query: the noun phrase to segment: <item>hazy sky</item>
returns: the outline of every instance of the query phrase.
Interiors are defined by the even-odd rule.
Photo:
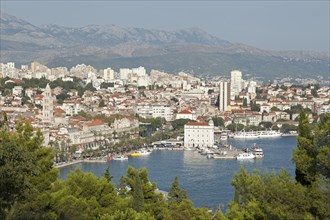
[[[247,44],[265,49],[282,50],[304,50],[329,51],[329,1],[229,1],[102,1],[67,1],[63,0],[53,1],[42,0],[38,1],[25,1],[1,0],[1,11],[17,16],[35,25],[52,23],[58,25],[79,27],[92,24],[113,24],[125,27],[137,27],[168,30],[174,30],[191,27],[197,27],[223,39],[235,42]]]

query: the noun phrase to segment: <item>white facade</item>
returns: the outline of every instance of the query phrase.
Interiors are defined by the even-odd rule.
[[[257,82],[255,81],[249,81],[248,86],[248,92],[251,93],[256,93]]]
[[[8,62],[7,64],[3,63],[0,64],[0,73],[1,73],[3,77],[7,77],[7,76],[11,78],[17,78],[17,72],[15,67],[15,63],[13,62]]]
[[[156,104],[138,104],[134,109],[135,113],[144,118],[156,118],[158,117],[165,118],[166,121],[172,121],[173,119],[173,110],[171,106],[170,105]]]
[[[63,105],[60,108],[65,111],[66,115],[67,115],[71,116],[76,115],[82,110],[83,110],[81,105],[80,102],[68,101],[64,101]]]
[[[188,122],[184,127],[184,147],[190,148],[203,147],[213,147],[214,145],[214,124],[212,120],[210,120],[209,123],[205,122]]]
[[[12,94],[14,95],[21,96],[22,95],[23,87],[21,86],[14,86],[14,88],[12,90]]]
[[[146,76],[146,71],[144,67],[141,66],[137,68],[132,68],[132,73],[138,74],[136,75],[140,77]]]
[[[223,81],[221,81],[219,85],[219,111],[223,112],[228,110],[228,106],[230,105],[230,83]]]
[[[106,82],[109,81],[114,80],[115,78],[115,73],[113,69],[109,68],[105,69],[103,71],[103,77]]]
[[[142,77],[138,77],[137,81],[137,85],[140,86],[144,86],[146,87],[150,85],[151,84],[150,82],[150,78],[147,76],[140,76]]]
[[[119,76],[121,80],[128,80],[129,75],[131,74],[131,70],[127,68],[121,68],[119,71]]]
[[[155,105],[153,106],[153,110],[152,114],[153,118],[155,118],[160,117],[165,118],[166,121],[172,121],[173,119],[173,114],[172,107],[169,105]]]
[[[239,95],[239,93],[242,89],[242,72],[238,70],[234,70],[232,71],[231,72],[231,80],[230,84],[231,88],[231,99],[234,99],[236,95]]]

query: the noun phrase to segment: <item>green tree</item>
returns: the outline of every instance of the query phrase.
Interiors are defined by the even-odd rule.
[[[106,106],[104,100],[102,98],[101,101],[99,103],[99,107],[105,107]]]
[[[250,102],[251,110],[251,111],[255,111],[259,112],[260,110],[260,105],[255,103],[256,102]]]
[[[247,98],[244,98],[243,101],[243,106],[247,106],[248,105],[247,102]]]
[[[110,167],[108,166],[104,174],[103,175],[103,176],[108,182],[112,182],[111,181],[113,177],[110,173]]]
[[[186,190],[181,190],[180,186],[179,185],[178,177],[176,176],[173,182],[169,192],[168,195],[169,198],[167,199],[171,202],[181,203],[184,199],[187,199],[187,194]]]
[[[213,123],[214,121],[214,126],[222,126],[223,128],[224,124],[224,119],[220,117],[212,117]]]
[[[226,214],[229,219],[307,219],[312,219],[308,209],[310,207],[306,197],[306,189],[300,184],[290,177],[290,175],[282,169],[278,175],[274,172],[261,175],[259,171],[255,170],[250,175],[242,166],[239,174],[235,174],[235,177],[232,182],[239,196],[238,202],[236,201],[229,202],[229,209]]]
[[[273,123],[268,121],[262,121],[264,122],[260,122],[259,125],[267,129],[271,128],[273,125]]]
[[[142,186],[141,180],[139,175],[135,175],[134,181],[133,196],[133,209],[138,212],[140,212],[144,211],[144,198]]]
[[[174,130],[176,130],[183,129],[185,124],[187,124],[189,122],[195,122],[194,120],[186,119],[177,119],[171,122],[171,123]]]
[[[43,141],[42,133],[38,130],[35,134],[32,127],[29,123],[23,123],[22,121],[18,121],[16,125],[16,132],[9,132],[3,129],[0,133],[0,204],[0,216],[6,217],[10,212],[11,215],[24,216],[24,213],[47,213],[49,210],[46,202],[41,202],[45,199],[44,195],[39,193],[49,190],[52,184],[56,179],[58,175],[58,170],[52,167],[52,157],[53,159],[52,149],[43,147],[41,146]]]
[[[316,170],[316,163],[317,149],[313,142],[312,131],[307,117],[305,113],[301,112],[299,116],[299,122],[298,131],[299,135],[297,139],[297,149],[294,154],[293,160],[296,164],[296,180],[304,185],[310,185],[313,180],[315,180]]]
[[[278,107],[274,106],[271,108],[271,111],[280,111],[280,109]]]
[[[244,129],[244,125],[239,123],[234,123],[227,125],[227,126],[226,128],[231,131],[233,132],[238,131],[242,131],[240,130]]]

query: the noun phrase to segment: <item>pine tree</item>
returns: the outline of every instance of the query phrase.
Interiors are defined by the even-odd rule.
[[[144,211],[144,198],[142,186],[141,180],[139,175],[137,174],[136,173],[134,180],[133,197],[133,208],[135,211],[140,212]]]
[[[112,182],[111,181],[113,177],[112,175],[111,177],[110,171],[110,167],[108,166],[105,173],[103,175],[104,178],[107,179],[108,182]]]
[[[296,176],[296,180],[303,185],[310,185],[312,181],[314,181],[316,170],[317,165],[316,164],[316,158],[317,152],[316,147],[313,142],[312,131],[308,119],[307,115],[302,111],[299,116],[299,124],[298,131],[299,135],[297,141],[297,149],[294,153],[293,160],[296,164],[296,171],[295,169]]]
[[[169,201],[178,203],[182,202],[183,199],[187,199],[187,195],[186,190],[181,190],[179,184],[178,177],[176,176],[173,182],[169,192],[168,195],[169,197]]]

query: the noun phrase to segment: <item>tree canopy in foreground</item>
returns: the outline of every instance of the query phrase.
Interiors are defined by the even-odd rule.
[[[330,183],[329,179],[330,161],[330,113],[323,116],[321,122],[315,127],[311,127],[303,112],[300,116],[299,135],[297,143],[297,149],[294,153],[293,160],[296,165],[296,177],[292,178],[285,170],[281,170],[278,174],[274,172],[266,172],[262,174],[258,170],[248,173],[242,166],[239,173],[235,174],[232,184],[235,188],[235,199],[229,203],[225,216],[219,208],[214,214],[205,208],[196,208],[187,197],[186,191],[181,189],[177,176],[174,180],[167,198],[161,193],[157,192],[156,183],[151,183],[148,177],[148,172],[146,168],[137,169],[129,167],[125,176],[122,177],[118,186],[111,182],[112,177],[108,168],[102,177],[97,177],[91,173],[87,173],[78,169],[71,172],[65,181],[58,179],[58,170],[52,166],[53,154],[50,148],[42,147],[43,138],[40,131],[35,132],[29,123],[17,122],[16,132],[8,131],[5,123],[1,123],[0,142],[0,219],[134,219],[138,220],[153,219],[220,219],[330,219]]]

